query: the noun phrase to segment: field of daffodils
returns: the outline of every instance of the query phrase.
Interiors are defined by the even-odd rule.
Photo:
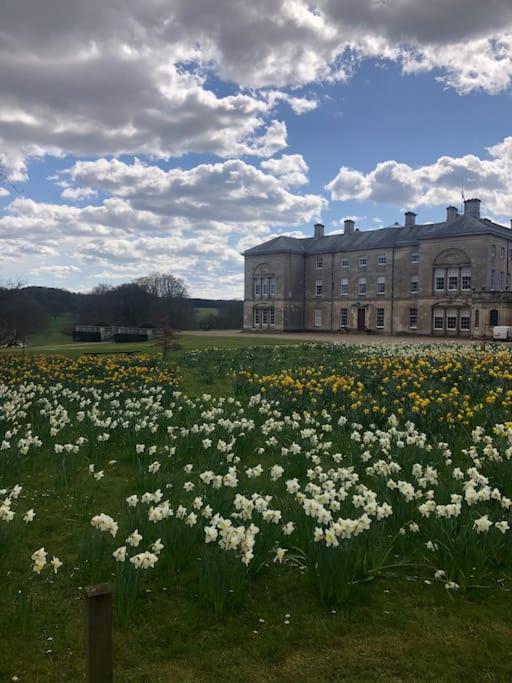
[[[503,590],[505,596],[512,583],[512,356],[508,348],[394,346],[370,347],[305,346],[197,351],[182,355],[178,366],[155,357],[61,357],[0,355],[0,568],[2,585],[10,592],[11,622],[28,625],[42,595],[57,600],[61,589],[73,596],[86,585],[107,580],[113,585],[116,623],[122,626],[135,622],[146,593],[158,591],[164,605],[183,584],[190,587],[190,599],[216,614],[228,614],[244,605],[249,588],[266,576],[266,587],[285,572],[288,586],[301,586],[333,610],[350,608],[351,596],[391,574],[397,581],[397,590],[407,591],[411,573],[429,590],[445,589],[448,603],[482,589]],[[210,390],[218,374],[232,382],[232,391],[225,396]],[[194,391],[187,390],[187,378],[195,373]]]

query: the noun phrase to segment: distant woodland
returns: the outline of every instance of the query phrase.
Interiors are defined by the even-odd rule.
[[[57,288],[26,286],[20,283],[11,283],[0,285],[0,343],[13,338],[20,339],[46,329],[52,317],[67,315],[70,329],[62,332],[70,335],[75,324],[111,325],[124,325],[155,328],[169,326],[177,330],[194,329],[239,329],[242,325],[243,302],[234,300],[214,300],[191,298],[184,281],[170,274],[154,273],[120,285],[99,284],[89,293],[79,293]]]

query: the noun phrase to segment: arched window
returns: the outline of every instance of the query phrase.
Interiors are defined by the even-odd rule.
[[[253,295],[255,299],[274,297],[276,294],[276,280],[275,275],[268,264],[262,263],[255,268],[253,272]]]
[[[498,310],[496,309],[491,309],[489,315],[489,325],[492,326],[497,326],[499,323],[499,317]]]

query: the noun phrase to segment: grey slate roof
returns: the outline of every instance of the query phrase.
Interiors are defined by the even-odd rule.
[[[342,234],[330,235],[319,238],[294,238],[286,236],[279,236],[245,251],[243,256],[261,255],[277,253],[313,254],[337,252],[419,245],[420,240],[491,234],[504,238],[512,239],[512,230],[486,219],[479,219],[469,215],[461,215],[450,223],[444,222],[407,227],[403,226],[392,226],[375,230],[359,231],[346,235]]]

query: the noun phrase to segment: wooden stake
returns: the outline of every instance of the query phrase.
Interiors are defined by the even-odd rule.
[[[112,633],[112,591],[109,584],[98,584],[86,588],[86,679],[88,683],[113,683]]]

